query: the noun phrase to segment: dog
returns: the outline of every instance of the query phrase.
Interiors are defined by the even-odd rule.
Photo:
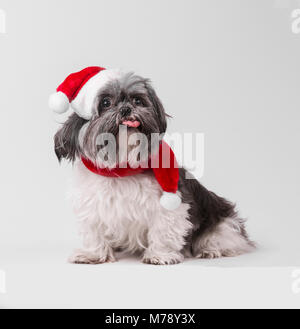
[[[151,135],[156,133],[162,136],[166,132],[168,116],[150,81],[134,73],[106,71],[101,68],[89,75],[93,81],[86,83],[83,88],[90,99],[75,99],[73,106],[75,110],[54,136],[55,152],[58,160],[66,159],[74,163],[74,180],[71,194],[75,212],[80,222],[80,232],[83,238],[83,248],[74,252],[69,259],[70,263],[89,264],[98,264],[116,261],[116,252],[120,250],[139,255],[144,263],[159,265],[177,264],[183,261],[185,257],[206,258],[215,258],[225,256],[236,256],[253,250],[254,244],[249,238],[245,228],[245,220],[239,217],[234,204],[227,200],[208,190],[195,179],[187,179],[187,171],[183,168],[178,168],[178,189],[175,195],[180,197],[181,203],[174,209],[169,210],[161,206],[160,199],[163,191],[152,170],[147,170],[123,177],[111,177],[96,174],[83,163],[82,159],[86,159],[97,167],[108,171],[121,164],[120,154],[126,154],[128,163],[132,168],[137,162],[137,154],[142,154],[141,150],[152,146]],[[99,146],[98,136],[105,134],[116,137],[115,151],[117,156],[108,156],[103,153],[103,145]],[[134,134],[143,134],[148,143],[133,144],[129,143],[130,137]],[[128,135],[120,139],[119,128],[126,125]],[[79,103],[89,106],[88,111],[79,112],[78,107]],[[66,97],[58,88],[61,98],[58,102],[66,102]],[[96,83],[99,74],[105,74],[100,83]],[[77,98],[82,96],[79,91]]]

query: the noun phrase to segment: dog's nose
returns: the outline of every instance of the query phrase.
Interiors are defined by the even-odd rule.
[[[129,107],[122,107],[120,110],[120,112],[123,117],[128,116],[131,112],[131,108]]]

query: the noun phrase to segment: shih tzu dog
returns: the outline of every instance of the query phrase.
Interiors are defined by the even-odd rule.
[[[254,247],[246,232],[243,219],[239,217],[232,203],[207,190],[195,179],[186,179],[186,169],[177,167],[173,152],[161,138],[167,129],[167,115],[149,80],[136,75],[118,70],[106,70],[100,67],[89,67],[81,71],[69,75],[49,100],[49,107],[59,113],[66,112],[70,105],[74,111],[55,135],[55,151],[59,160],[64,158],[74,163],[74,180],[72,196],[75,212],[79,219],[83,241],[83,248],[74,252],[70,259],[71,263],[96,264],[116,261],[115,252],[121,250],[141,255],[143,263],[158,264],[175,264],[183,261],[184,257],[213,258],[224,256],[233,256],[248,252]],[[169,167],[161,165],[163,149],[169,151]],[[152,159],[156,159],[156,166],[151,167]],[[153,136],[159,136],[155,144]]]

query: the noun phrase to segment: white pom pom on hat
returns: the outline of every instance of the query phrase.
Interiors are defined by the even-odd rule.
[[[181,202],[181,198],[175,193],[170,192],[166,192],[164,191],[160,199],[160,202],[161,206],[168,210],[174,210],[178,208],[180,206]]]
[[[50,109],[51,109],[55,112],[61,114],[67,111],[68,110],[70,105],[68,97],[67,97],[63,92],[59,91],[50,96],[48,104]]]

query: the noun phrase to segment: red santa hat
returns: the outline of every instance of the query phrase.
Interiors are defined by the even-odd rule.
[[[100,88],[105,85],[109,81],[118,78],[121,74],[121,70],[115,70],[111,69],[107,70],[101,67],[93,66],[71,74],[60,84],[56,90],[56,93],[52,94],[49,99],[49,107],[55,112],[60,114],[66,112],[69,108],[70,105],[76,113],[81,117],[88,120],[92,117],[92,110],[94,101]]]

